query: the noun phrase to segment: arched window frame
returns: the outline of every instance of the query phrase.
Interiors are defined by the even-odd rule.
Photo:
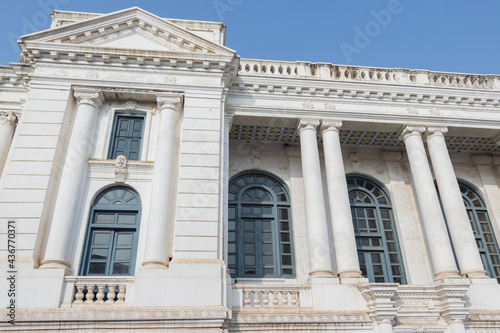
[[[499,280],[500,282],[500,251],[497,239],[484,201],[480,192],[474,186],[463,180],[458,179],[458,182],[468,217],[469,217],[483,265],[489,277]]]
[[[290,199],[288,187],[281,179],[269,173],[260,171],[246,171],[232,177],[229,183],[228,204],[229,214],[228,237],[228,266],[232,276],[240,278],[295,278],[295,264]],[[265,191],[273,200],[259,201],[260,206],[273,207],[271,214],[263,214],[253,216],[243,212],[243,206],[255,205],[255,201],[245,201],[243,197],[249,190],[258,188]],[[251,252],[246,246],[251,244],[245,243],[245,230],[244,221],[254,219],[254,238],[255,243],[254,250],[256,274],[246,273],[246,268],[251,269],[250,265],[245,265],[245,256]],[[273,256],[273,265],[265,265],[262,251],[265,240],[258,238],[260,232],[265,232],[263,220],[271,221]],[[264,183],[245,183],[245,177],[259,177],[265,177]],[[268,179],[272,180],[275,184],[270,187],[266,184]],[[267,273],[263,270],[273,268],[273,274]],[[232,191],[233,184],[237,184],[237,192]],[[281,188],[277,194],[273,189],[277,186]],[[283,260],[289,256],[289,265]],[[258,249],[258,245],[262,245],[262,249]]]
[[[357,174],[351,174],[346,176],[347,180],[349,197],[359,259],[363,274],[372,282],[383,283],[391,283],[396,282],[402,284],[406,284],[406,278],[394,215],[392,209],[392,205],[387,191],[383,185],[373,178]],[[354,203],[351,195],[354,191],[358,191],[367,195],[371,202],[369,203]],[[375,265],[381,267],[382,272],[377,274],[374,270]],[[366,228],[359,228],[362,219],[366,224]],[[368,216],[368,209],[373,210],[373,216]],[[380,261],[376,258],[376,254],[380,254]],[[360,186],[359,182],[362,182],[364,186]],[[373,262],[375,258],[379,263]],[[378,194],[374,194],[378,190]],[[364,214],[367,216],[360,216]]]
[[[134,275],[141,216],[141,201],[137,192],[132,188],[127,186],[119,185],[104,188],[98,192],[89,210],[89,215],[80,269],[80,275],[85,276],[127,276]],[[96,232],[108,233],[110,238],[106,261],[99,261],[107,263],[104,274],[94,274],[90,272],[90,264],[94,259],[91,258],[93,249],[104,249],[104,243],[101,247],[92,245]],[[122,250],[130,250],[129,268],[127,272],[122,274],[112,274],[112,264],[116,263],[125,262],[115,258],[116,250]],[[121,202],[121,204],[99,204],[100,200],[110,192],[124,190],[124,195],[120,198],[115,198],[114,202]],[[118,244],[118,236],[132,233],[132,240],[130,246]],[[96,219],[99,214],[110,216],[113,214],[113,223],[98,223]],[[135,223],[118,223],[119,216],[129,216],[135,213]],[[123,198],[127,192],[134,196],[127,200],[137,199],[137,205],[126,205],[126,201]]]

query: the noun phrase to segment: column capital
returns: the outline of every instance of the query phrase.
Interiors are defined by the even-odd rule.
[[[183,102],[183,95],[178,94],[162,93],[160,94],[156,94],[156,99],[158,107],[160,111],[166,108],[174,109],[178,112],[182,106]]]
[[[298,128],[299,134],[304,130],[312,130],[316,131],[319,125],[320,125],[320,121],[317,119],[300,119],[299,121]]]
[[[323,135],[323,133],[327,132],[328,131],[332,131],[339,132],[342,125],[342,121],[340,120],[322,120],[321,123],[320,130],[320,134]]]
[[[0,124],[4,125],[8,125],[12,126],[16,124],[18,120],[18,119],[14,112],[7,112],[3,111],[1,112],[0,113]]]
[[[101,89],[94,88],[80,87],[73,87],[74,92],[74,96],[78,105],[84,104],[88,104],[96,108],[99,108],[104,100],[104,97]]]
[[[405,125],[400,134],[400,139],[404,141],[405,140],[410,136],[418,135],[420,136],[424,133],[426,129],[425,125],[418,124],[414,124],[412,125]]]
[[[443,136],[448,132],[448,128],[445,126],[428,126],[426,130],[426,138],[429,138],[433,136]]]

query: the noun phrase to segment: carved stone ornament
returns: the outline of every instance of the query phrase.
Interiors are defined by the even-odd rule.
[[[324,120],[321,122],[320,133],[322,134],[327,131],[333,130],[334,131],[339,132],[340,128],[342,125],[342,121],[338,120]]]
[[[304,130],[312,130],[316,131],[318,126],[320,125],[320,121],[319,120],[311,119],[302,119],[299,121],[298,128],[299,133],[303,131]]]
[[[129,99],[129,100],[125,102],[125,108],[129,110],[135,110],[137,107],[137,102],[132,99]]]
[[[403,130],[402,130],[400,135],[400,139],[404,141],[405,140],[410,136],[415,135],[420,135],[420,136],[425,132],[426,128],[424,125],[406,125]]]
[[[325,109],[328,110],[336,110],[336,105],[332,102],[326,102],[325,105]]]
[[[448,128],[446,127],[439,127],[429,126],[428,128],[427,126],[426,134],[427,138],[437,135],[444,136],[446,132],[447,134]]]
[[[257,169],[260,169],[261,163],[261,149],[260,147],[256,147],[252,149],[253,163],[253,167]]]
[[[126,178],[127,172],[127,161],[126,156],[122,155],[118,155],[116,159],[115,164],[115,182],[124,182]]]
[[[184,98],[180,95],[176,94],[157,94],[156,97],[158,108],[160,111],[165,108],[175,109],[175,110],[179,111],[182,105],[183,99]]]
[[[103,95],[100,89],[81,87],[74,87],[74,96],[78,105],[84,104],[88,104],[97,108],[101,106],[104,99]]]
[[[312,102],[310,101],[305,101],[307,102],[303,102],[303,104],[302,104],[304,108],[310,109],[314,109],[314,106]]]
[[[431,115],[438,116],[440,115],[440,113],[438,109],[436,108],[431,108],[429,111]]]
[[[359,169],[359,154],[356,152],[354,152],[349,155],[352,164],[352,168],[354,172],[357,172]]]
[[[0,112],[0,123],[3,125],[10,125],[12,126],[16,124],[18,119],[14,113],[15,112]]]
[[[418,112],[416,108],[414,107],[411,107],[407,108],[408,115],[409,114],[414,115],[418,115]]]

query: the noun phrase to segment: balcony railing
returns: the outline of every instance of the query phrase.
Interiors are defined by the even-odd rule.
[[[81,304],[85,305],[94,304],[118,305],[123,304],[130,299],[127,298],[127,291],[128,287],[134,280],[134,278],[129,276],[121,277],[112,276],[108,277],[85,276],[83,277],[66,277],[66,281],[71,292],[71,301],[72,305],[77,305]]]
[[[484,75],[457,73],[435,72],[424,70],[415,70],[395,68],[380,68],[355,66],[337,65],[326,63],[292,62],[250,59],[240,59],[238,70],[239,75],[247,76],[250,75],[288,77],[307,77],[327,80],[346,81],[415,85],[480,89],[491,90],[500,90],[500,76],[496,75]]]
[[[258,285],[238,284],[233,286],[234,290],[241,291],[241,295],[242,303],[235,306],[244,308],[279,307],[297,308],[299,305],[299,286],[267,285]]]

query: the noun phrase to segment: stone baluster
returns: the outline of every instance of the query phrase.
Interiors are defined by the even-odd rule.
[[[275,291],[273,291],[271,292],[272,296],[272,299],[273,307],[275,307],[279,306],[279,292]]]
[[[94,290],[96,286],[93,284],[89,284],[91,285],[86,285],[87,290],[86,297],[86,301],[83,303],[94,303],[94,299],[95,293],[94,295]]]
[[[263,291],[263,305],[264,307],[268,307],[270,302],[269,293],[269,291]]]
[[[117,287],[119,288],[119,292],[118,294],[116,303],[124,303],[125,299],[126,291],[126,286],[125,284],[121,284]]]
[[[296,307],[298,306],[298,292],[294,291],[292,291],[291,294],[291,306]]]
[[[108,285],[107,301],[106,299],[105,303],[107,304],[111,304],[115,303],[116,291],[116,285],[114,284],[110,284],[112,285]]]
[[[245,290],[244,293],[245,296],[243,304],[244,307],[250,307],[251,305],[250,291]]]
[[[106,285],[104,284],[99,284],[97,285],[98,291],[96,295],[96,299],[95,303],[102,304],[100,303],[104,303],[104,296],[105,298],[104,290],[106,287]]]
[[[83,303],[83,299],[85,295],[84,295],[83,291],[85,286],[83,285],[76,285],[77,291],[75,295],[75,299],[74,303],[81,304],[79,303]]]

